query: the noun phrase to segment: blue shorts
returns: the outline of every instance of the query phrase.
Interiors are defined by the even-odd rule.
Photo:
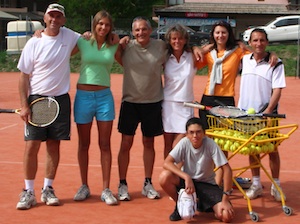
[[[110,87],[106,89],[97,91],[91,91],[77,90],[74,103],[74,118],[76,123],[81,124],[86,124],[92,122],[95,116],[97,121],[110,121],[114,120],[115,116],[114,100],[111,92]]]

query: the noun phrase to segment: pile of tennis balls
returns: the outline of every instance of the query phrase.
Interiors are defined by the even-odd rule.
[[[246,145],[242,148],[240,148],[243,143],[247,141],[251,136],[252,135],[248,133],[244,133],[236,130],[232,130],[228,129],[229,130],[217,130],[213,131],[213,138],[215,142],[219,145],[222,150],[227,151],[234,152],[239,149],[238,153],[245,155],[251,155],[265,153],[270,153],[274,151],[275,147],[274,143],[270,141],[264,141],[271,138],[266,134],[263,134],[255,136],[253,140],[252,140]],[[231,136],[231,138],[227,138],[227,136]]]

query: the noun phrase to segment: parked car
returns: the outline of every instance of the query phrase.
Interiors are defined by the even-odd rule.
[[[129,30],[121,29],[116,29],[112,32],[118,34],[120,39],[124,37],[124,36],[128,36],[131,37],[131,32]]]
[[[268,35],[269,42],[291,41],[296,40],[299,38],[299,30],[300,16],[298,15],[291,15],[293,16],[288,16],[278,17],[274,20],[270,21],[269,23],[264,26],[255,27],[250,29],[247,29],[243,34],[243,41],[248,42],[251,33],[254,28],[261,28],[265,30]]]
[[[186,27],[190,37],[190,41],[189,41],[191,46],[196,45],[202,46],[203,45],[209,43],[210,35],[209,33],[205,32],[199,32],[201,31],[196,32],[196,31],[189,27]],[[165,35],[169,27],[170,26],[161,26],[161,27],[153,29],[153,31],[150,36],[152,38],[156,39],[160,39],[164,40],[165,39]]]

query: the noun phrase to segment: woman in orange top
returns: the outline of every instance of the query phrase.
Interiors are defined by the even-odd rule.
[[[205,90],[201,100],[201,105],[212,106],[217,106],[221,104],[215,101],[218,101],[228,106],[235,106],[234,93],[235,82],[241,60],[245,53],[251,53],[243,48],[239,47],[239,42],[235,38],[230,24],[224,21],[216,23],[212,28],[211,35],[212,50],[204,55],[203,60],[197,63],[197,68],[202,68],[208,65],[208,79]],[[199,115],[205,127],[208,128],[207,117],[208,111],[200,110]]]

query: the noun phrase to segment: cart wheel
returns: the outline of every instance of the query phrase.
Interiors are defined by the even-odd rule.
[[[291,215],[293,211],[292,208],[288,207],[289,206],[284,206],[283,209],[284,213],[288,216],[290,216]]]
[[[259,217],[257,213],[255,212],[251,212],[253,213],[250,213],[251,220],[254,222],[258,222],[259,221]]]

